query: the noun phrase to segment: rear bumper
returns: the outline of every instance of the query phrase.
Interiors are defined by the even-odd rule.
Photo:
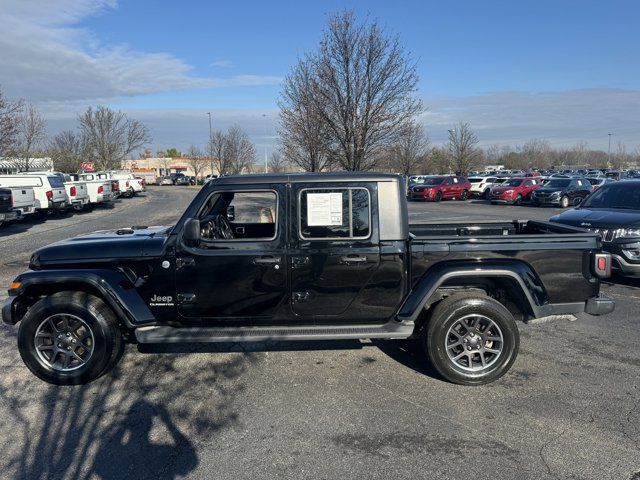
[[[7,221],[15,220],[18,216],[18,213],[14,211],[12,211],[8,212],[0,213],[0,222]]]
[[[615,307],[615,302],[612,300],[602,296],[597,297],[592,297],[587,300],[584,311],[591,315],[602,315],[610,313],[614,311]]]

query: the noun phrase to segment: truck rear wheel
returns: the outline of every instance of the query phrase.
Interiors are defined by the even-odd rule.
[[[519,348],[519,332],[512,314],[499,302],[489,297],[474,293],[472,294],[455,294],[445,299],[436,306],[430,319],[427,328],[423,330],[422,342],[432,364],[443,377],[451,382],[463,385],[482,385],[495,381],[507,372],[515,361]]]
[[[98,297],[82,292],[59,292],[36,302],[28,311],[20,323],[18,334],[18,347],[22,358],[27,367],[37,376],[47,382],[59,385],[72,385],[88,383],[114,367],[121,357],[123,346],[122,336],[115,314]]]

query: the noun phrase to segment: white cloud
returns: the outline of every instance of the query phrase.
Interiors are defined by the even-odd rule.
[[[0,37],[0,51],[2,55],[2,67],[0,71],[0,84],[8,95],[38,102],[92,101],[185,89],[236,86],[272,85],[282,81],[278,76],[240,75],[227,78],[213,78],[194,75],[192,67],[180,59],[168,53],[154,53],[137,51],[126,45],[104,45],[93,35],[78,25],[87,16],[102,14],[117,7],[116,0],[33,0],[2,0],[0,23],[3,27]]]
[[[229,68],[233,66],[233,63],[229,60],[221,59],[217,59],[210,64],[211,67],[220,68]]]

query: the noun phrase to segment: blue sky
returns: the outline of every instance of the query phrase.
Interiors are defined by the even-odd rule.
[[[10,33],[0,40],[0,51],[4,52],[0,83],[7,94],[36,102],[47,115],[51,132],[72,126],[76,115],[87,105],[101,103],[120,108],[148,123],[153,130],[153,149],[204,143],[208,134],[207,111],[212,111],[215,127],[225,128],[235,122],[246,128],[260,148],[274,149],[276,138],[277,100],[281,81],[299,55],[316,48],[328,15],[343,8],[353,9],[359,17],[377,18],[389,33],[397,34],[417,61],[420,76],[419,93],[429,110],[421,119],[434,144],[444,141],[447,128],[457,121],[469,121],[477,131],[483,145],[521,143],[530,138],[547,138],[553,146],[569,146],[585,140],[593,148],[605,148],[609,131],[631,151],[640,143],[640,80],[640,1],[443,1],[291,2],[203,1],[157,2],[102,0],[3,0],[0,19]]]

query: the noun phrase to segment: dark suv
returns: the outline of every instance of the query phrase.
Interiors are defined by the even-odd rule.
[[[557,205],[563,208],[579,205],[584,198],[592,192],[592,185],[586,178],[568,178],[556,177],[549,180],[533,193],[531,199],[534,206],[547,205]]]
[[[621,182],[606,183],[591,195],[577,208],[565,212],[550,219],[551,221],[589,229],[600,234],[603,242],[603,249],[613,255],[613,267],[625,276],[640,277],[640,180],[629,180]]]

